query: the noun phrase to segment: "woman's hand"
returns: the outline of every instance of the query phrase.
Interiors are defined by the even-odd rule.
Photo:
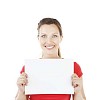
[[[27,78],[27,74],[23,72],[20,76],[17,81],[17,85],[20,93],[24,93],[25,91],[25,84],[26,86],[28,82]]]
[[[78,74],[73,74],[72,77],[72,85],[74,88],[74,92],[77,93],[81,93],[81,92],[83,85],[82,78],[80,78],[76,75]]]

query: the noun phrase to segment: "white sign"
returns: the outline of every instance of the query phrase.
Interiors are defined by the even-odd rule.
[[[25,86],[25,94],[73,94],[74,92],[74,88],[72,87],[71,78],[71,77],[74,72],[74,63],[72,59],[29,59],[25,60],[25,73],[27,73],[28,77],[28,84],[29,85]]]

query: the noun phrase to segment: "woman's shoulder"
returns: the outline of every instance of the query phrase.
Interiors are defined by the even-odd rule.
[[[80,65],[76,62],[74,62],[74,73],[75,73],[79,76],[77,77],[81,77],[83,75]]]
[[[21,75],[24,71],[25,73],[25,65],[24,65],[21,70],[20,73]]]

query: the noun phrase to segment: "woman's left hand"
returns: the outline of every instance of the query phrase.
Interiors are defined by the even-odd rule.
[[[80,78],[76,75],[78,74],[73,74],[72,77],[72,85],[74,88],[74,92],[76,93],[80,93],[82,89],[83,85],[82,78]]]

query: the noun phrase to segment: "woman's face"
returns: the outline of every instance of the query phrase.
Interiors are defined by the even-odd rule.
[[[60,43],[62,39],[62,36],[60,36],[59,30],[57,26],[55,24],[51,24],[49,25],[45,24],[41,26],[39,30],[39,39],[40,45],[42,49],[43,53],[43,55],[53,55],[51,56],[56,55],[58,55],[59,42]]]

